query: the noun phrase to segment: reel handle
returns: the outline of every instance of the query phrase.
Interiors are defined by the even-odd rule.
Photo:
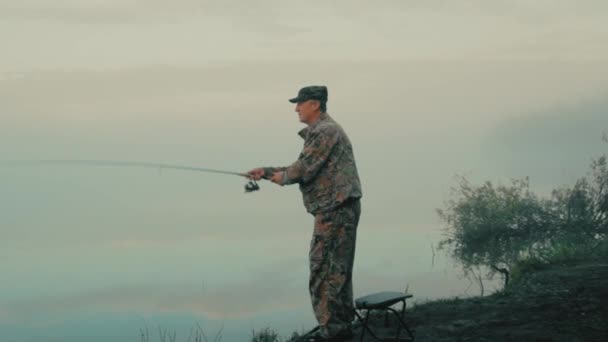
[[[252,179],[251,178],[247,184],[245,184],[245,193],[248,193],[260,190],[260,187],[255,180]]]

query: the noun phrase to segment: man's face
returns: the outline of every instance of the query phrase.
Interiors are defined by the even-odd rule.
[[[317,117],[319,113],[319,102],[315,100],[306,100],[308,101],[298,102],[296,105],[295,110],[298,114],[300,121],[307,124],[311,124]]]

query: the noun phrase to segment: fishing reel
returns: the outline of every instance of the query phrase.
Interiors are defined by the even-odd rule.
[[[248,183],[245,186],[245,193],[248,193],[260,190],[260,187],[254,179],[250,179]]]

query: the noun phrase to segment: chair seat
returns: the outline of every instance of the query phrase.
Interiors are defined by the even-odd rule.
[[[380,309],[388,307],[405,299],[413,297],[413,295],[399,292],[384,291],[364,296],[359,298],[355,300],[355,307],[360,310],[365,309]]]

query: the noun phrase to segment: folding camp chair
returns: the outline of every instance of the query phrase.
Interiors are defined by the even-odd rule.
[[[404,320],[406,308],[406,299],[414,297],[412,295],[399,292],[394,292],[386,291],[372,294],[361,297],[355,300],[355,314],[361,323],[362,328],[359,342],[363,340],[364,335],[367,330],[377,341],[414,341],[414,332],[407,325]],[[380,311],[385,313],[385,325],[388,325],[388,312],[392,312],[397,319],[398,325],[396,334],[394,338],[382,338],[377,336],[368,325],[370,313],[375,310]],[[395,309],[394,310],[391,306],[402,301],[402,311],[400,315]],[[409,337],[400,337],[402,328],[405,329]],[[366,317],[362,318],[359,312],[364,312]]]

